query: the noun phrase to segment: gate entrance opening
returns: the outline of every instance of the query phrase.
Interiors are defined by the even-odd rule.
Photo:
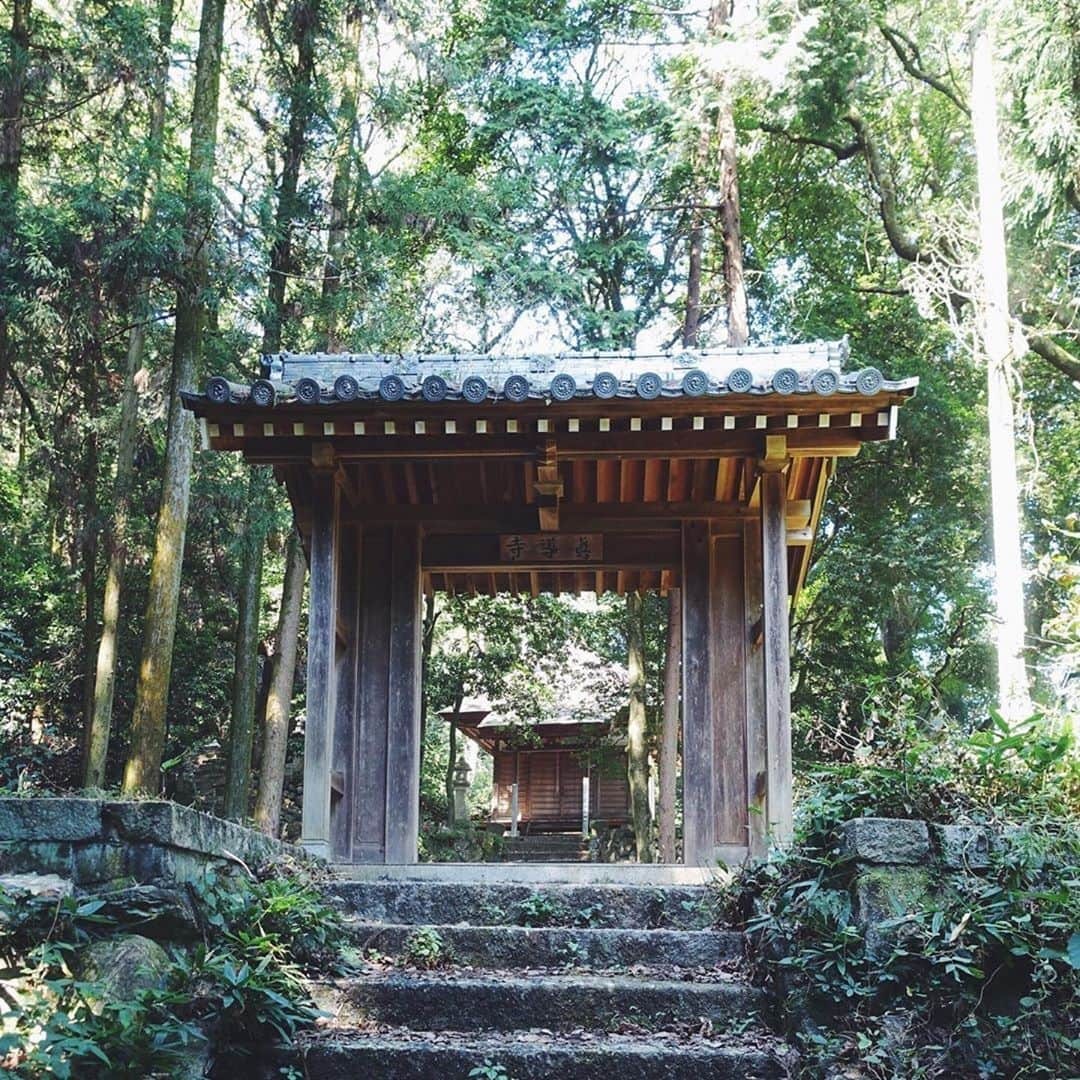
[[[682,588],[683,844],[688,865],[735,860],[791,833],[788,607],[803,583],[829,477],[838,457],[856,455],[864,442],[894,438],[898,408],[915,390],[916,380],[887,381],[873,368],[845,375],[846,343],[649,355],[621,353],[515,357],[468,356],[279,355],[265,358],[262,377],[249,386],[212,377],[201,394],[185,393],[209,448],[241,451],[250,463],[270,465],[287,489],[310,561],[310,592],[302,840],[307,849],[340,863],[414,863],[417,856],[422,595],[433,590],[526,594]]]

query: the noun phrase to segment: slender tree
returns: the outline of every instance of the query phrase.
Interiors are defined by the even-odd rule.
[[[296,57],[291,63],[280,49],[269,9],[260,3],[256,10],[267,53],[278,58],[282,77],[289,82],[286,132],[282,148],[282,168],[277,187],[275,219],[271,243],[262,347],[265,355],[281,350],[283,332],[286,326],[286,293],[290,276],[297,270],[292,244],[295,226],[305,210],[299,197],[300,178],[314,105],[315,51],[320,15],[318,0],[293,4],[288,10],[288,35]],[[251,765],[257,695],[258,647],[258,612],[262,588],[263,552],[266,540],[267,515],[262,493],[267,480],[264,469],[251,471],[246,507],[234,666],[234,676],[225,805],[226,816],[241,819],[247,814],[251,789]]]
[[[294,528],[290,535],[287,547],[285,573],[276,638],[276,650],[271,660],[272,672],[263,721],[263,734],[258,791],[254,811],[254,820],[260,830],[271,837],[279,834],[292,694],[295,675],[306,566],[304,551],[299,535]]]
[[[338,309],[342,283],[342,269],[348,234],[350,201],[353,184],[354,162],[357,146],[357,108],[360,67],[358,61],[359,39],[362,23],[359,11],[348,6],[343,15],[342,37],[346,54],[341,93],[337,113],[334,155],[334,169],[330,197],[330,216],[322,285],[325,331],[321,345],[325,351],[336,352],[342,348],[341,315]]]
[[[126,793],[157,792],[166,735],[166,713],[187,520],[194,444],[194,421],[182,404],[179,391],[194,384],[202,352],[207,313],[210,244],[215,216],[214,168],[216,159],[225,0],[203,0],[197,53],[186,196],[183,271],[177,294],[165,461],[133,715],[131,744],[122,785]]]
[[[251,770],[257,696],[259,627],[263,559],[266,537],[266,508],[262,492],[265,482],[263,470],[253,468],[249,474],[242,544],[241,570],[234,661],[231,717],[229,731],[224,809],[224,816],[241,822],[248,816],[251,792]]]
[[[1013,377],[1006,252],[1002,202],[996,97],[993,67],[993,37],[989,17],[983,17],[973,34],[971,114],[974,129],[978,186],[981,290],[978,321],[987,370],[987,391],[993,538],[999,709],[1007,720],[1016,722],[1032,712],[1024,655],[1025,615],[1013,401],[1010,384]]]
[[[693,155],[695,178],[688,242],[687,296],[681,336],[684,347],[696,347],[704,313],[702,281],[706,244],[706,192],[716,190],[716,234],[722,253],[724,296],[727,313],[727,344],[731,347],[745,346],[749,337],[748,305],[746,296],[737,159],[737,137],[734,118],[733,88],[729,74],[717,63],[710,78],[713,114],[703,117],[698,144]],[[710,9],[707,27],[707,41],[715,47],[728,35],[733,9],[733,0],[714,0]]]
[[[111,530],[107,542],[108,558],[102,605],[102,625],[93,680],[93,699],[86,744],[83,783],[88,788],[104,787],[114,699],[123,579],[126,565],[136,441],[138,432],[138,375],[143,363],[146,343],[147,283],[136,288],[137,301],[132,310],[134,322],[128,338],[117,442]],[[140,203],[139,224],[144,229],[149,226],[155,207],[164,154],[164,134],[175,0],[159,0],[157,11],[158,55],[153,77],[149,107],[146,159]]]
[[[20,171],[22,166],[24,114],[29,69],[31,34],[31,0],[13,0],[11,21],[5,37],[5,54],[0,72],[0,405],[2,405],[12,362],[11,319],[10,303],[15,246]]]
[[[631,818],[635,839],[636,858],[640,862],[652,861],[651,822],[648,787],[648,752],[645,697],[646,677],[642,596],[634,591],[626,595],[626,625],[628,656],[629,711],[627,748],[629,792],[631,807]]]

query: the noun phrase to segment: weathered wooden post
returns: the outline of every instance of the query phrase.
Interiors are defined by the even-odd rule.
[[[514,838],[518,837],[519,808],[519,785],[515,779],[511,787],[510,826],[510,830],[509,835]]]
[[[763,613],[762,618],[765,720],[767,753],[766,772],[766,802],[768,828],[778,843],[790,841],[792,832],[792,776],[790,702],[790,664],[787,537],[786,532],[788,450],[785,436],[767,436],[765,457],[759,462],[761,487],[760,496],[762,586]]]
[[[337,619],[337,557],[338,489],[334,473],[333,451],[327,444],[316,444],[312,449],[312,521],[310,541],[310,572],[307,683],[307,707],[305,733],[301,845],[313,854],[327,859],[331,858],[331,761],[336,694],[335,663]]]

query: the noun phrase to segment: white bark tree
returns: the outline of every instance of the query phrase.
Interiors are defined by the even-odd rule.
[[[978,317],[979,331],[987,368],[987,387],[996,618],[996,646],[998,666],[998,705],[1004,719],[1015,722],[1032,713],[1024,655],[1025,625],[1024,590],[1012,381],[1012,354],[996,99],[993,68],[993,32],[987,19],[974,28],[972,43],[972,84],[971,109],[976,151],[980,239],[979,268],[981,282]]]

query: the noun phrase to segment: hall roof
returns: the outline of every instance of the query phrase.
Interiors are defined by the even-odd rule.
[[[874,368],[844,373],[843,366],[849,355],[847,340],[777,346],[650,352],[575,352],[497,356],[482,354],[273,354],[262,357],[260,378],[247,385],[212,376],[205,385],[204,398],[216,404],[335,406],[367,401],[389,403],[424,402],[430,404],[460,401],[475,405],[497,402],[519,404],[597,399],[657,399],[736,396],[861,394],[906,387],[911,381],[887,383]]]
[[[704,518],[725,529],[756,515],[756,462],[780,446],[788,467],[789,592],[797,593],[809,565],[809,550],[836,457],[856,455],[863,443],[894,439],[899,407],[915,393],[918,379],[887,380],[876,369],[851,365],[847,341],[792,345],[651,353],[611,352],[500,356],[445,355],[279,354],[263,358],[260,378],[244,384],[214,376],[201,391],[181,394],[199,419],[205,448],[241,451],[251,463],[274,465],[276,478],[287,486],[302,533],[311,526],[311,468],[333,466],[343,482],[343,521],[367,526],[419,523],[424,530],[424,588],[456,593],[624,591],[677,586],[681,521]],[[500,536],[512,532],[605,534],[604,556],[583,567],[554,547],[546,562],[534,553],[517,566],[500,557]]]

